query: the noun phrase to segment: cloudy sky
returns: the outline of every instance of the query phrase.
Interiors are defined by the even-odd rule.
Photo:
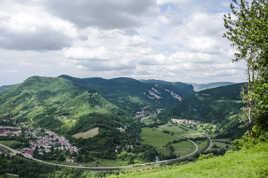
[[[224,32],[223,21],[223,15],[229,11],[230,0],[98,0],[1,0],[0,13],[0,85],[18,83],[33,75],[50,76],[56,76],[66,74],[78,77],[101,77],[105,78],[122,77],[132,77],[138,79],[158,79],[172,81],[193,82],[202,83],[220,81],[228,81],[239,82],[245,80],[245,66],[241,63],[232,63],[233,50],[227,40],[222,38]]]

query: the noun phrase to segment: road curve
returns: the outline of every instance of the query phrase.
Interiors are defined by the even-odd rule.
[[[85,169],[90,170],[96,171],[115,170],[120,170],[133,168],[138,167],[142,167],[151,165],[155,165],[160,164],[183,160],[195,155],[198,151],[199,148],[197,144],[191,140],[187,140],[190,142],[195,146],[195,150],[193,152],[186,155],[185,156],[173,159],[166,160],[154,162],[152,162],[141,164],[135,164],[126,166],[110,167],[95,167],[77,166],[67,165],[54,163],[41,160],[34,158],[23,153],[19,151],[13,149],[5,145],[1,144],[0,143],[0,147],[2,147],[16,154],[19,154],[23,156],[24,158],[44,164],[52,166],[60,167],[65,168]]]
[[[208,138],[208,144],[206,148],[203,152],[206,152],[211,149],[213,142],[212,144],[212,140],[208,135],[204,135]]]

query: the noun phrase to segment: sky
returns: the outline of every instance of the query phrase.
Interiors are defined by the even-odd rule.
[[[128,77],[139,79],[154,79],[192,83],[204,83],[222,81],[240,82],[246,80],[244,63],[232,63],[234,50],[227,39],[222,37],[225,30],[223,24],[223,15],[229,12],[230,0],[98,0],[1,0],[0,13],[0,85],[5,85],[23,82],[27,78],[34,75],[55,77],[64,74],[82,78],[89,77],[101,77],[105,78]]]

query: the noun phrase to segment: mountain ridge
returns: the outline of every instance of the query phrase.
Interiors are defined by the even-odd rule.
[[[82,79],[64,75],[57,77],[44,77],[34,76],[29,78],[22,83],[5,91],[0,94],[0,125],[27,125],[49,129],[67,138],[74,144],[81,148],[80,157],[76,159],[87,162],[102,159],[117,159],[119,153],[128,155],[128,160],[144,161],[154,161],[156,153],[162,159],[168,159],[174,157],[172,146],[171,140],[182,139],[182,134],[177,137],[171,135],[173,132],[169,125],[172,118],[192,120],[201,122],[201,124],[210,126],[202,130],[212,134],[212,136],[230,137],[233,133],[232,130],[237,131],[236,135],[239,135],[242,131],[238,129],[240,116],[240,110],[242,106],[239,95],[242,85],[235,85],[206,90],[194,93],[192,85],[178,82],[173,83],[155,80],[145,81],[139,81],[134,79],[122,77],[113,79],[91,78]],[[155,134],[171,139],[169,143],[161,144],[148,142],[148,138],[153,138]],[[83,133],[87,133],[93,129],[98,129],[98,133],[91,137],[86,137],[85,139],[75,138],[74,135]],[[189,133],[191,128],[183,129],[179,126],[173,125],[178,130]]]

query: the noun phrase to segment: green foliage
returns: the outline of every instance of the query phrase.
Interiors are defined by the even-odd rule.
[[[30,160],[27,160],[23,158],[18,156],[10,158],[0,155],[0,175],[2,175],[6,173],[11,173],[19,175],[21,177],[29,178],[36,177],[48,177],[48,174],[57,170],[57,168],[44,165],[34,162]]]
[[[252,137],[251,136],[249,132],[248,132],[245,134],[239,139],[234,140],[232,144],[232,149],[235,150],[239,150],[243,148],[249,148],[254,147],[254,145],[265,142],[268,142],[268,132],[263,132],[260,136],[256,138]],[[255,130],[258,125],[256,125],[255,127],[254,125],[253,131],[255,131]]]
[[[260,135],[261,131],[267,131],[268,105],[267,91],[268,87],[268,47],[268,37],[268,4],[267,0],[251,0],[253,1],[242,0],[238,1],[234,0],[231,6],[232,13],[224,16],[226,32],[223,36],[231,41],[236,50],[234,61],[244,60],[247,64],[248,82],[248,90],[244,97],[248,107],[248,119],[250,132],[251,136],[255,137]],[[255,134],[252,129],[254,124],[258,124],[259,129]]]
[[[197,159],[200,160],[209,159],[214,157],[215,156],[211,153],[207,154],[205,154],[199,155],[201,156]]]

